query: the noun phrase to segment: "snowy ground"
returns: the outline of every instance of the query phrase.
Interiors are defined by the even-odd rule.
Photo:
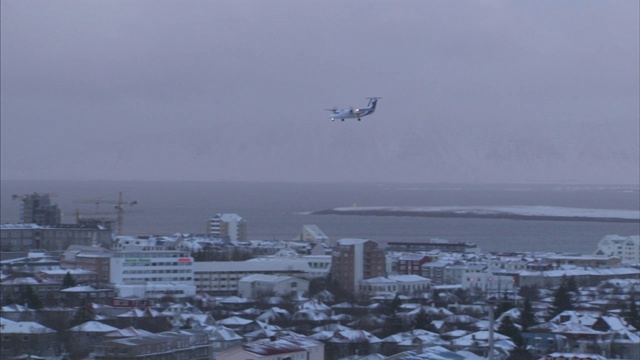
[[[543,206],[458,206],[436,207],[399,207],[387,206],[385,207],[343,207],[317,212],[315,214],[326,214],[381,215],[416,216],[467,217],[511,218],[561,220],[574,219],[608,221],[640,221],[640,211],[630,210],[600,209],[589,209]]]

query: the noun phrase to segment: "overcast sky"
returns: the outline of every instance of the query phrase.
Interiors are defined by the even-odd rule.
[[[299,1],[293,0],[251,1],[34,1],[2,0],[1,9],[1,179],[228,180],[331,181],[611,183],[638,184],[640,175],[639,1],[603,1]],[[360,121],[331,122],[326,107],[365,106],[367,96],[381,96],[377,112]]]

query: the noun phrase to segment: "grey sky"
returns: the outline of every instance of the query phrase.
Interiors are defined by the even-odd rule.
[[[639,1],[236,1],[1,1],[1,173],[2,179],[256,180],[291,181],[520,182],[639,183],[640,173]],[[325,107],[364,106],[366,96],[382,96],[377,112],[359,122],[330,122]]]

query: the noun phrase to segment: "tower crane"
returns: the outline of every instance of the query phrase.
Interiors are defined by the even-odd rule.
[[[75,200],[74,203],[92,204],[96,204],[96,211],[90,214],[101,215],[113,215],[114,212],[104,211],[99,211],[99,206],[102,204],[107,204],[114,205],[115,212],[117,216],[117,234],[120,235],[122,234],[124,215],[125,212],[130,213],[133,211],[125,211],[125,206],[131,207],[139,203],[136,201],[125,201],[123,198],[123,194],[120,190],[118,200],[92,199],[83,199]],[[75,215],[79,218],[81,212],[77,211]]]

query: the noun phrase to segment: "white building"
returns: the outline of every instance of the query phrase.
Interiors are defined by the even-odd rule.
[[[277,275],[286,275],[308,279],[319,277],[328,276],[331,263],[331,256],[325,255],[309,255],[311,256],[257,258],[246,261],[235,261],[221,262],[217,261],[207,262],[195,262],[194,267],[194,274],[195,284],[198,292],[205,292],[223,294],[236,294],[238,290],[238,282],[242,278],[255,273]]]
[[[230,241],[239,242],[243,242],[247,240],[247,225],[246,220],[241,217],[237,214],[231,213],[225,213],[221,214],[216,214],[209,219],[207,223],[207,233],[219,237],[229,237]]]
[[[238,295],[245,298],[255,299],[265,294],[301,296],[309,291],[309,281],[304,279],[289,276],[277,275],[253,274],[244,277],[238,281]]]
[[[631,263],[640,263],[640,235],[629,236],[607,235],[599,241],[597,248],[593,255],[601,255],[620,258],[622,262]]]
[[[177,298],[190,297],[196,294],[196,287],[194,281],[194,261],[187,251],[163,250],[129,250],[115,252],[110,262],[110,279],[120,297],[160,298],[167,295]]]
[[[427,278],[417,275],[389,275],[385,277],[379,277],[361,280],[359,286],[359,293],[360,293],[366,296],[376,296],[395,293],[410,294],[425,292],[429,291],[431,280]]]
[[[329,237],[323,233],[317,225],[304,225],[300,234],[295,240],[297,241],[310,242],[314,242],[325,243],[329,241]]]

